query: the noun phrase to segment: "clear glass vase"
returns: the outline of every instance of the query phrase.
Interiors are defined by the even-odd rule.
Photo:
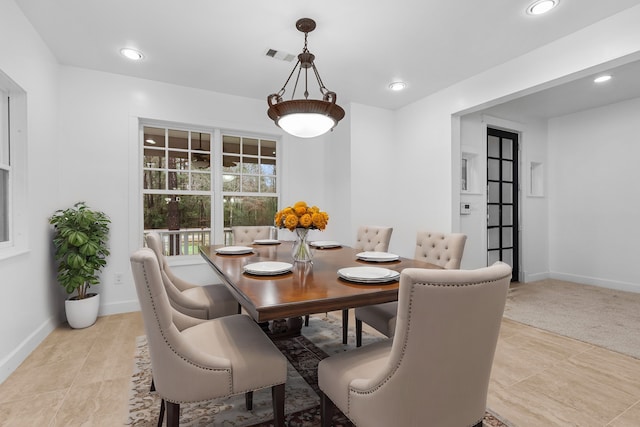
[[[309,244],[307,240],[307,236],[309,229],[305,228],[296,228],[297,239],[294,243],[293,248],[292,255],[295,262],[311,262],[313,256]]]

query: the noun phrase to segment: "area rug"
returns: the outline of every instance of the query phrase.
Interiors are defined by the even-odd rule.
[[[627,292],[589,285],[549,279],[525,284],[517,283],[513,284],[509,292],[504,314],[506,318],[567,337],[579,340],[640,359],[640,334],[638,330],[640,323],[640,293]]]
[[[285,393],[285,403],[286,425],[292,427],[320,427],[320,411],[317,381],[317,363],[328,355],[350,350],[355,347],[355,335],[351,327],[348,346],[341,344],[341,321],[330,316],[314,317],[310,319],[310,325],[303,328],[301,336],[273,341],[288,359],[289,367]],[[271,396],[270,389],[254,392],[254,407],[252,411],[246,411],[244,403],[244,395],[197,404],[189,404],[181,405],[180,425],[191,427],[268,427],[272,425]],[[145,337],[139,337],[134,360],[134,371],[131,384],[129,414],[126,425],[141,427],[156,426],[159,414],[160,400],[156,393],[149,392],[151,377],[149,356]],[[483,425],[489,427],[509,427],[488,411],[483,421]],[[351,427],[354,425],[341,413],[337,410],[333,422],[333,427]],[[363,345],[383,339],[364,332],[363,337]]]

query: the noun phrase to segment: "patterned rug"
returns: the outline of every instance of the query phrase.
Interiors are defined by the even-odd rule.
[[[317,381],[317,363],[329,355],[349,350],[355,347],[355,335],[351,329],[347,347],[341,343],[341,321],[327,315],[327,317],[311,317],[309,327],[303,327],[301,336],[273,341],[288,359],[289,367],[285,393],[285,403],[286,425],[292,427],[320,427],[320,411]],[[243,395],[197,404],[181,404],[180,426],[193,427],[270,427],[272,416],[271,395],[270,388],[254,392],[254,407],[252,411],[246,411]],[[138,427],[147,427],[156,426],[159,414],[160,400],[156,393],[150,393],[151,371],[146,337],[139,337],[134,362],[134,370],[131,383],[129,416],[125,424]],[[509,427],[487,411],[482,425],[492,427]],[[351,427],[354,425],[341,413],[337,410],[333,422],[333,427]],[[363,337],[363,345],[382,339],[365,333]]]

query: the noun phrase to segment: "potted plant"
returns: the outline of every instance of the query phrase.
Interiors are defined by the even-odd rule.
[[[90,209],[84,202],[78,202],[73,207],[63,210],[57,210],[49,219],[49,223],[54,226],[53,242],[55,247],[55,258],[58,262],[57,279],[60,284],[68,294],[78,293],[65,301],[65,311],[69,325],[73,328],[83,328],[93,325],[97,318],[99,306],[99,294],[88,292],[91,285],[99,285],[99,273],[106,264],[106,258],[110,253],[107,246],[110,218],[104,213]]]

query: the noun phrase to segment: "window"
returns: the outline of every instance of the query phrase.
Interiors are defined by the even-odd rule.
[[[26,250],[28,239],[28,225],[24,216],[14,216],[15,212],[25,211],[27,206],[26,161],[26,93],[5,74],[0,70],[0,259],[7,257]]]
[[[9,193],[10,183],[9,185],[11,166],[10,158],[9,121],[9,96],[6,90],[0,88],[0,182],[0,243],[10,241],[9,207],[10,199]]]
[[[208,130],[158,126],[142,125],[143,163],[142,167],[144,231],[155,230],[162,236],[166,255],[192,255],[198,253],[198,246],[213,243],[214,230],[218,227],[224,231],[225,242],[229,241],[231,227],[235,225],[270,225],[277,210],[277,161],[276,140],[240,135],[223,134],[218,130]],[[216,214],[214,206],[221,206],[222,214]]]
[[[229,239],[231,227],[241,225],[273,225],[274,216],[277,210],[277,173],[276,162],[277,156],[276,141],[267,139],[229,135],[222,135],[222,173],[224,216],[225,243],[230,243]]]

